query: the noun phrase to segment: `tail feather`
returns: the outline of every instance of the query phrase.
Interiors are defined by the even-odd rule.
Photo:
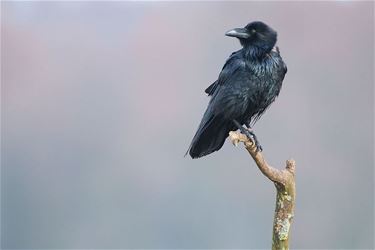
[[[223,145],[227,137],[230,130],[229,125],[230,123],[226,120],[220,117],[209,117],[211,119],[203,120],[198,129],[196,133],[188,150],[189,153],[192,158],[198,158],[209,154],[220,149]]]

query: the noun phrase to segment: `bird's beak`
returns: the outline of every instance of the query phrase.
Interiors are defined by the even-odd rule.
[[[239,38],[246,39],[250,37],[250,34],[249,34],[247,29],[243,28],[237,28],[233,29],[225,33],[226,36],[235,37]]]

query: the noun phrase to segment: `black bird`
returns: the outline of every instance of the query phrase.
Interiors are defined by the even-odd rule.
[[[262,149],[256,137],[251,128],[266,110],[279,94],[287,68],[280,55],[278,47],[275,47],[277,39],[277,33],[270,27],[264,23],[259,21],[255,21],[250,23],[243,28],[236,28],[227,32],[226,36],[234,37],[238,38],[243,48],[231,54],[224,65],[217,80],[206,89],[205,91],[211,98],[198,129],[192,141],[188,151],[192,158],[198,158],[209,154],[220,149],[228,136],[228,132],[239,129],[256,143],[257,149],[261,151]],[[241,125],[246,125],[246,129]]]

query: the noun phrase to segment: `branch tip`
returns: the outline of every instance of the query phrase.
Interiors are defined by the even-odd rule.
[[[295,171],[296,165],[296,163],[294,159],[290,159],[286,161],[286,169],[292,173],[296,172]]]

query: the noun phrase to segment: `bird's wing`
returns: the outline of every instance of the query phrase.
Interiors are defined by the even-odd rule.
[[[207,92],[208,96],[212,96],[215,91],[218,87],[223,81],[226,77],[225,75],[229,75],[230,74],[229,70],[235,68],[235,65],[238,54],[239,51],[237,51],[232,53],[225,63],[219,76],[219,79],[217,80],[204,90],[206,94]]]
[[[210,96],[213,94],[218,85],[218,80],[215,81],[215,82],[210,85],[210,86],[206,88],[205,93],[206,93]]]
[[[210,94],[212,97],[210,101],[208,109],[211,110],[208,112],[217,116],[221,116],[227,119],[234,119],[244,114],[249,102],[248,89],[252,84],[250,81],[244,60],[238,57],[233,57],[228,60],[220,74],[218,79]]]

